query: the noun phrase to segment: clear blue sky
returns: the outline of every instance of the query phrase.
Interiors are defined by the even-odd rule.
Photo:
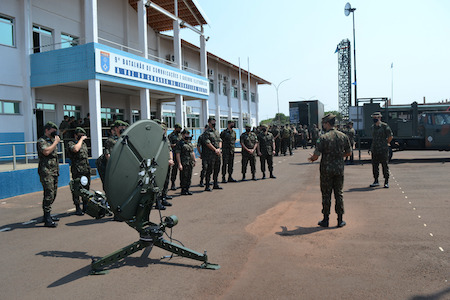
[[[247,70],[247,57],[251,58],[249,71],[275,84],[287,78],[292,78],[279,87],[280,112],[288,114],[288,102],[313,98],[323,102],[326,110],[338,110],[338,67],[337,56],[334,52],[338,43],[347,38],[351,41],[353,50],[352,16],[344,16],[344,6],[349,1],[326,0],[307,1],[301,0],[281,0],[277,1],[261,0],[231,0],[225,1],[197,0],[212,24],[204,29],[210,37],[206,47],[208,51],[235,64],[241,59],[241,66]],[[450,99],[450,1],[444,0],[411,1],[401,0],[392,1],[382,0],[375,1],[355,0],[350,2],[355,11],[357,75],[358,83],[358,97],[391,97],[391,63],[393,63],[393,104],[408,104],[414,101],[422,103],[424,95],[429,103]],[[260,85],[260,119],[272,118],[277,110],[275,87]],[[186,29],[182,31],[182,38],[198,45],[198,37]]]

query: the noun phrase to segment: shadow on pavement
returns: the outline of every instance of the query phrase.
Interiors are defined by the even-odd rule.
[[[275,233],[281,236],[288,236],[303,235],[310,234],[324,230],[329,230],[334,228],[330,227],[326,228],[317,226],[315,227],[305,227],[295,226],[298,228],[293,230],[289,230],[284,226],[280,226],[282,230],[281,232],[277,232]]]
[[[309,162],[306,162],[302,163],[289,163],[289,165],[310,165],[313,163]]]
[[[96,218],[85,219],[77,221],[71,223],[67,223],[64,225],[69,226],[83,226],[96,224],[109,222],[113,221],[113,218],[111,217],[107,217],[109,218],[95,219]]]
[[[12,231],[16,229],[25,229],[36,228],[40,228],[44,227],[43,222],[44,224],[43,217],[38,217],[24,222],[20,222],[4,225],[1,226],[0,230],[1,232],[5,232]],[[67,217],[74,215],[71,213],[62,213],[60,214],[52,214],[53,217],[57,217],[61,219]]]
[[[356,192],[373,191],[377,189],[372,187],[366,186],[368,187],[353,188],[347,189],[349,190],[344,191],[344,193],[349,192]]]
[[[413,163],[441,163],[450,162],[450,158],[422,158],[418,159],[393,159],[393,160],[388,163],[390,164],[394,164]]]
[[[159,264],[178,267],[185,267],[195,269],[200,269],[201,265],[193,265],[167,261],[163,261],[163,259],[170,259],[183,258],[178,256],[168,257],[164,257],[160,259],[147,258],[153,248],[151,246],[144,249],[140,257],[128,257],[107,267],[102,270],[109,271],[125,266],[132,266],[140,268],[144,267],[148,267],[151,265]],[[91,266],[88,265],[69,274],[57,280],[49,285],[48,288],[60,286],[77,280],[87,276],[91,275]],[[88,259],[92,261],[92,259],[99,259],[101,258],[88,255],[87,252],[73,251],[75,252],[57,251],[44,251],[36,254],[48,257],[59,257],[79,259]]]
[[[410,300],[436,300],[445,299],[449,299],[450,290],[450,286],[449,288],[444,289],[441,291],[434,294],[428,295],[420,295],[410,298]]]

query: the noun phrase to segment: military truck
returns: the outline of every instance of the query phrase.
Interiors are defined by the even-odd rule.
[[[361,149],[369,149],[372,141],[372,121],[371,114],[378,111],[383,115],[382,121],[388,123],[392,130],[394,138],[391,143],[392,149],[397,150],[450,150],[450,103],[424,104],[419,104],[415,101],[410,105],[397,105],[389,106],[387,98],[364,98],[357,101],[363,105],[350,108],[350,114],[349,119],[354,122],[358,134],[360,138]],[[383,108],[379,105],[384,102]]]

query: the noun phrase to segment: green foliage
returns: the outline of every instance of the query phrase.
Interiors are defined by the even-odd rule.
[[[278,125],[290,123],[290,118],[282,113],[277,113],[274,118],[265,120],[263,120],[259,123],[262,124],[270,125],[274,124]]]

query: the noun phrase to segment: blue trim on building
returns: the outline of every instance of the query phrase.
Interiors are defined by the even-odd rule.
[[[42,187],[38,173],[37,168],[30,169],[2,172],[0,174],[0,199],[12,197],[19,195],[26,194],[39,191],[42,191]],[[58,186],[60,187],[68,185],[70,180],[70,173],[68,164],[60,165],[60,175],[58,181]]]
[[[121,84],[143,88],[188,96],[200,99],[208,99],[208,95],[199,94],[179,89],[172,88],[108,75],[95,72],[95,50],[99,49],[157,66],[168,70],[200,79],[205,80],[208,79],[196,74],[187,72],[167,65],[125,52],[116,49],[108,46],[96,43],[89,43],[73,47],[44,52],[30,55],[31,71],[31,87],[38,87],[55,85],[67,83],[97,79]]]
[[[6,132],[2,132],[4,133],[0,133],[0,144],[2,143],[23,142],[25,141],[24,136],[24,132],[18,132],[14,133]],[[5,160],[12,161],[12,158],[1,158],[1,157],[8,156],[12,156],[13,152],[12,149],[12,145],[0,145],[0,156],[0,160]],[[25,153],[25,145],[21,144],[23,145],[17,145],[15,146],[16,150],[16,155],[24,155]],[[23,159],[25,158],[20,158]]]

